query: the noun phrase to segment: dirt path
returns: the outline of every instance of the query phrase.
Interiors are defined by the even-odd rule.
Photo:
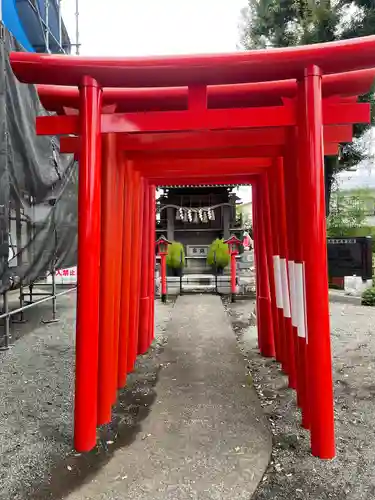
[[[331,321],[334,379],[337,456],[333,461],[321,461],[311,456],[309,449],[309,434],[299,427],[300,415],[296,408],[294,392],[287,388],[286,378],[280,373],[278,365],[273,361],[261,357],[257,354],[254,321],[250,315],[255,305],[245,301],[227,306],[239,342],[248,362],[248,366],[272,429],[274,450],[271,464],[252,500],[330,500],[375,500],[375,477],[373,473],[375,458],[375,339],[373,333],[375,325],[375,309],[348,304],[331,303]]]

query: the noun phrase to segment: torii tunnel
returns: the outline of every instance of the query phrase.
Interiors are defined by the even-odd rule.
[[[24,53],[11,53],[11,62],[14,73],[21,82],[40,85],[39,92],[43,105],[58,115],[37,117],[37,135],[61,135],[61,152],[74,153],[79,160],[79,232],[76,342],[75,449],[80,452],[89,451],[96,445],[96,427],[111,420],[111,409],[137,358],[148,350],[154,335],[155,196],[155,188],[162,185],[247,184],[252,186],[253,196],[259,350],[263,356],[275,357],[289,378],[289,386],[295,390],[302,417],[302,426],[310,430],[312,454],[323,459],[333,458],[335,453],[333,396],[330,341],[323,155],[338,155],[338,144],[351,142],[353,123],[370,123],[370,105],[356,102],[358,96],[369,91],[375,75],[375,36],[345,41],[284,49],[273,49],[221,55],[135,58],[92,58]]]

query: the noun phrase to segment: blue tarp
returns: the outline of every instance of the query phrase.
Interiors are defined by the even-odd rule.
[[[46,0],[0,0],[2,2],[3,22],[6,27],[23,47],[27,51],[45,52],[45,26],[48,22],[50,36],[49,37],[49,50],[53,53],[60,52],[59,13],[58,4],[57,0],[48,0],[48,17],[46,11]],[[70,42],[64,25],[62,24],[62,44],[67,52],[69,52]]]
[[[16,39],[23,47],[26,51],[34,51],[34,50],[25,32],[21,22],[19,16],[16,5],[16,0],[0,0],[2,3],[2,7],[3,23],[13,35]]]

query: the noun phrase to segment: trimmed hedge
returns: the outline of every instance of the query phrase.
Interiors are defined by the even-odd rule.
[[[180,269],[184,268],[185,264],[185,253],[183,245],[179,242],[173,241],[168,247],[168,252],[166,262],[168,267],[175,269]]]
[[[224,239],[215,239],[211,244],[208,253],[207,258],[207,262],[210,266],[223,269],[228,265],[230,261],[230,257],[228,244],[224,243]]]

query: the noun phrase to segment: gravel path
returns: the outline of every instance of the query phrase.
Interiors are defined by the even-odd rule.
[[[9,352],[1,353],[0,402],[0,500],[34,500],[51,498],[58,499],[83,482],[112,456],[115,447],[110,444],[116,439],[116,447],[123,446],[130,442],[141,429],[140,421],[145,417],[153,400],[153,387],[156,381],[159,368],[158,357],[164,342],[164,331],[174,304],[162,305],[156,301],[156,339],[150,352],[138,361],[136,372],[129,377],[127,388],[121,392],[112,425],[101,429],[98,446],[94,452],[83,457],[72,453],[72,431],[74,352],[75,296],[71,294],[58,299],[59,324],[40,325],[41,316],[48,317],[50,309],[41,305],[29,311],[26,317],[29,323],[17,327],[15,345]]]
[[[126,446],[142,428],[142,420],[146,417],[154,399],[153,387],[158,377],[159,358],[165,339],[163,332],[170,317],[172,304],[164,306],[157,302],[156,324],[157,337],[152,351],[139,361],[136,373],[130,377],[127,389],[123,391],[115,411],[113,425],[101,430],[99,444],[96,450],[87,456],[75,456],[71,450],[75,304],[74,295],[61,298],[57,306],[61,320],[58,324],[40,325],[39,320],[50,313],[48,306],[39,306],[27,313],[28,324],[17,326],[15,347],[6,353],[1,353],[0,404],[0,500],[44,500],[48,498],[59,499],[87,480],[112,457],[116,447]],[[337,458],[329,462],[320,461],[309,454],[309,434],[298,426],[299,414],[296,408],[294,393],[288,389],[276,363],[259,357],[253,343],[257,336],[250,316],[254,304],[247,301],[240,301],[228,307],[237,337],[248,361],[254,383],[260,396],[273,432],[274,451],[272,462],[252,500],[326,500],[373,500],[375,496],[375,480],[373,473],[375,450],[374,398],[375,394],[375,338],[371,335],[375,319],[375,310],[350,304],[331,303],[331,316],[336,410]]]
[[[276,363],[259,356],[256,347],[256,331],[251,313],[255,303],[241,301],[227,306],[235,332],[248,362],[248,366],[272,429],[274,450],[272,460],[260,486],[252,500],[295,500],[300,499],[371,500],[375,499],[375,478],[373,471],[375,456],[375,425],[374,421],[375,407],[375,338],[372,334],[375,323],[375,309],[349,304],[331,303],[331,321],[334,376],[337,457],[331,461],[321,461],[310,455],[308,433],[299,427],[300,416],[295,403],[295,393],[287,388],[286,377],[282,376]]]

